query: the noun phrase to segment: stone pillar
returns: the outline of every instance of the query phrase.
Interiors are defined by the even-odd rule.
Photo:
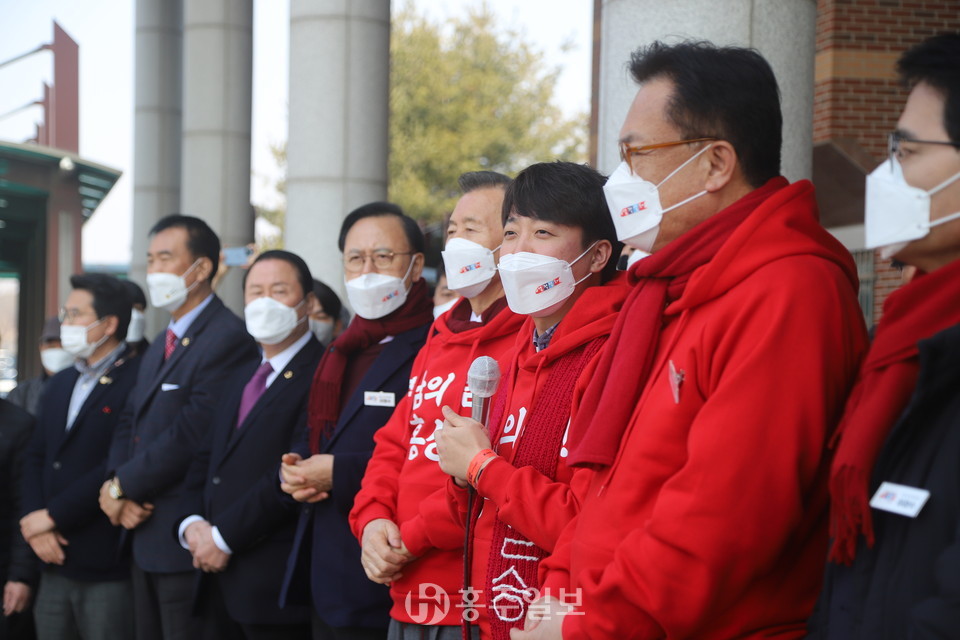
[[[654,0],[603,0],[598,163],[601,171],[609,174],[619,162],[617,144],[620,127],[637,89],[625,67],[631,52],[639,46],[659,39],[672,42],[682,39],[708,40],[716,44],[754,47],[770,62],[780,87],[784,124],[783,135],[782,172],[791,181],[810,177],[812,172],[812,147],[816,0],[728,0],[718,3],[707,0],[676,0],[669,2]]]
[[[181,100],[182,0],[136,0],[134,149],[132,251],[129,277],[145,290],[147,234],[152,225],[163,216],[178,211],[180,202],[181,140]],[[151,339],[169,319],[169,313],[151,310],[147,310],[148,335]]]
[[[315,276],[342,293],[342,264],[336,242],[341,221],[350,210],[367,202],[385,199],[387,182],[390,0],[290,0],[289,129],[287,152],[287,206],[284,247],[304,257]]]
[[[253,215],[250,203],[252,68],[253,43],[252,32],[253,9],[252,0],[184,0],[183,73],[183,122],[180,212],[204,219],[220,237],[223,246],[241,246],[253,241]],[[217,293],[237,314],[243,310],[240,269],[232,269],[218,286]]]

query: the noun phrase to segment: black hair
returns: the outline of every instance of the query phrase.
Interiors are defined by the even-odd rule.
[[[335,292],[330,287],[320,280],[313,279],[313,291],[319,302],[324,312],[336,321],[339,319],[342,309],[342,302]]]
[[[629,65],[630,71],[637,84],[656,78],[667,78],[673,83],[673,92],[667,104],[665,116],[679,131],[683,139],[710,137],[726,140],[735,150],[745,178],[755,189],[780,173],[782,138],[782,117],[778,84],[769,64],[756,50],[733,46],[719,47],[707,41],[689,41],[671,45],[656,41],[633,51]]]
[[[612,245],[613,252],[601,274],[603,281],[607,281],[615,274],[617,263],[613,256],[619,255],[623,245],[617,240],[616,231],[607,206],[603,190],[607,178],[589,166],[563,161],[533,164],[521,171],[507,188],[504,197],[502,212],[502,220],[504,225],[511,214],[581,229],[584,249],[600,240],[608,240]]]
[[[399,205],[387,202],[373,202],[361,206],[355,209],[347,215],[342,224],[338,241],[338,247],[342,254],[344,250],[346,236],[354,224],[362,219],[372,217],[394,216],[399,218],[412,252],[421,253],[425,252],[425,240],[422,232],[417,222],[405,214]]]
[[[147,306],[147,302],[146,297],[141,287],[134,282],[128,279],[124,279],[120,281],[124,285],[131,300],[131,305],[139,304],[146,308]]]
[[[505,190],[512,180],[507,176],[497,172],[483,170],[485,171],[477,171],[467,172],[461,175],[458,179],[458,185],[463,195],[472,191],[484,188],[499,188]]]
[[[951,141],[956,144],[960,144],[960,33],[945,33],[930,38],[915,46],[902,55],[897,64],[897,70],[904,85],[910,88],[921,82],[926,83],[940,92],[944,99],[944,127]]]
[[[199,218],[180,214],[171,214],[159,220],[150,230],[148,235],[152,237],[162,231],[172,228],[183,228],[187,234],[187,248],[194,259],[205,257],[211,260],[212,268],[207,280],[212,283],[218,269],[221,246],[219,238],[206,222]]]
[[[131,315],[132,301],[123,282],[114,276],[102,273],[83,273],[70,276],[71,289],[87,291],[93,298],[92,305],[98,319],[103,319],[108,316],[117,316],[118,324],[114,337],[121,341],[125,339]]]
[[[291,252],[283,250],[269,250],[259,255],[244,273],[241,286],[245,289],[248,274],[251,268],[259,262],[267,260],[280,260],[286,262],[292,266],[297,273],[297,277],[304,297],[312,291],[312,284],[314,281],[308,266],[301,257]]]

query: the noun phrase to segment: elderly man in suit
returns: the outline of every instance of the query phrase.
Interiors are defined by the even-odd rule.
[[[244,283],[246,329],[260,345],[262,354],[247,361],[233,374],[211,430],[210,445],[198,455],[188,477],[183,519],[179,528],[183,545],[191,550],[195,566],[204,572],[196,597],[204,619],[204,638],[247,638],[251,640],[310,638],[309,611],[307,606],[280,608],[276,600],[297,522],[297,503],[290,499],[278,500],[277,477],[280,456],[301,439],[306,423],[307,400],[312,377],[324,349],[309,330],[308,315],[314,304],[313,281],[305,261],[291,252],[276,250],[261,254],[247,271]]]
[[[113,473],[100,489],[100,505],[113,523],[119,523],[132,532],[134,608],[137,640],[160,638],[167,640],[196,638],[200,632],[200,618],[192,615],[194,576],[192,555],[179,545],[174,534],[180,518],[180,496],[194,455],[206,441],[229,376],[238,366],[256,356],[256,346],[241,322],[212,291],[212,279],[219,263],[220,243],[215,233],[199,218],[173,214],[160,220],[151,230],[147,259],[147,282],[152,304],[171,312],[171,323],[143,354],[142,373],[119,424],[108,467]]]
[[[54,639],[129,637],[132,629],[129,569],[127,559],[117,553],[120,534],[99,509],[96,494],[106,471],[107,458],[118,419],[138,376],[139,359],[125,341],[131,307],[128,295],[120,280],[105,274],[84,274],[71,277],[72,289],[61,312],[61,340],[63,347],[77,358],[76,366],[65,369],[48,380],[41,400],[38,423],[26,453],[22,484],[22,533],[44,565],[35,610],[38,637]]]
[[[378,202],[365,205],[351,212],[342,223],[338,245],[343,254],[347,296],[357,315],[344,333],[331,343],[318,367],[311,390],[308,415],[310,441],[282,458],[282,488],[296,499],[310,504],[301,515],[281,597],[282,602],[294,602],[304,589],[296,587],[297,569],[308,567],[314,611],[313,638],[385,638],[391,602],[387,588],[367,580],[360,562],[361,548],[350,529],[347,518],[374,447],[373,434],[388,420],[397,403],[407,393],[411,367],[432,322],[432,304],[422,277],[424,240],[418,225],[394,204]]]

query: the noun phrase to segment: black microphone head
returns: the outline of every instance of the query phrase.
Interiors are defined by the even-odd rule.
[[[473,361],[468,370],[467,375],[467,383],[472,393],[475,397],[486,398],[492,397],[496,392],[501,375],[500,369],[497,362],[494,358],[487,356],[480,356]]]

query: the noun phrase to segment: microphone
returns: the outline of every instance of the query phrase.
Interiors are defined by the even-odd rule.
[[[480,356],[473,361],[467,372],[467,383],[472,393],[472,418],[482,424],[489,435],[489,429],[487,422],[489,415],[489,398],[493,397],[497,390],[501,376],[501,372],[498,363],[494,358],[487,356]]]

